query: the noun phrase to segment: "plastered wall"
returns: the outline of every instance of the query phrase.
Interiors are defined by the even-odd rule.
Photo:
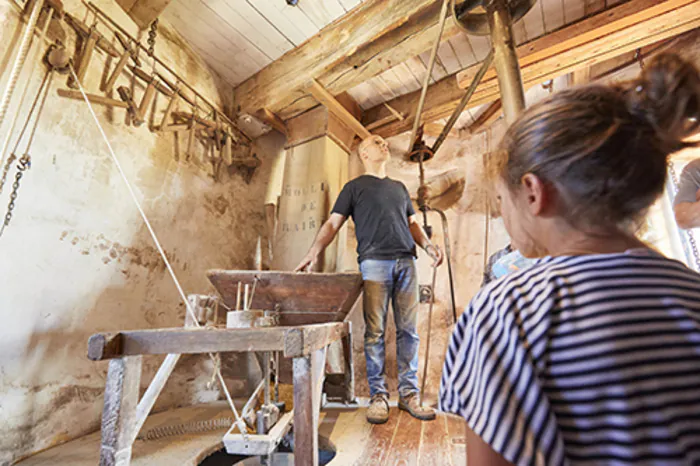
[[[0,242],[0,465],[99,428],[107,363],[95,363],[86,359],[87,339],[93,332],[126,329],[182,326],[185,311],[174,286],[83,102],[61,98],[55,93],[58,87],[66,88],[66,76],[55,77],[31,152],[33,164],[22,180],[12,222]],[[126,124],[125,111],[97,107],[98,116],[187,294],[213,291],[204,274],[208,268],[253,269],[257,244],[266,244],[263,204],[269,169],[268,158],[284,143],[272,135],[257,142],[254,150],[263,162],[248,185],[237,172],[222,171],[220,182],[213,179],[211,166],[198,155],[185,160],[186,135],[150,133],[148,123],[138,128]],[[210,71],[167,25],[160,23],[156,52],[210,100],[224,106],[232,90]],[[210,387],[212,363],[197,356],[185,356],[179,364],[156,405],[157,410],[216,399],[220,396],[217,386]],[[10,0],[0,0],[0,86],[3,90],[21,33],[18,12]],[[19,112],[24,117],[44,70],[38,59],[28,60],[19,83],[30,81],[29,96]],[[245,361],[225,360],[230,387],[234,393],[247,391]],[[105,54],[96,52],[86,78],[87,90],[96,93],[104,76]],[[111,0],[95,1],[134,35],[136,27]],[[161,361],[155,357],[144,360],[143,389]],[[64,0],[65,9],[83,20],[85,9],[78,0]],[[155,117],[158,123],[166,103],[162,95],[156,98]],[[0,197],[0,212],[4,216],[9,194],[8,185]],[[74,32],[64,25],[69,50],[74,51]],[[122,75],[117,85],[130,85],[129,74]],[[138,81],[134,90],[139,100],[144,87]],[[0,130],[2,137],[7,133],[9,116]],[[10,113],[17,112],[18,90]],[[27,72],[37,67],[30,80]]]

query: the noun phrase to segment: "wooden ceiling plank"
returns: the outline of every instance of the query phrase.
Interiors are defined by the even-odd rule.
[[[623,4],[614,9],[585,20],[520,47],[519,52],[524,84],[527,88],[542,82],[603,61],[627,52],[680,34],[700,26],[700,2],[693,0],[668,0],[664,2],[637,0],[635,2]],[[449,115],[456,107],[464,92],[450,76],[429,87],[423,121],[432,121]],[[418,94],[413,93],[390,101],[390,105],[406,116],[404,121],[394,121],[376,129],[375,133],[386,137],[404,132],[411,128]],[[490,80],[487,75],[477,89],[469,105],[476,105],[493,101],[499,97],[497,82],[494,75]],[[387,116],[387,111],[382,105],[365,111],[363,123],[368,125]],[[533,60],[529,54],[538,56],[538,60]],[[625,12],[627,16],[622,16],[619,10]],[[570,38],[568,44],[562,37]],[[640,11],[641,3],[645,7]]]
[[[541,4],[545,25],[545,31],[548,33],[556,30],[560,28],[564,25],[564,14],[561,0],[538,0]]]
[[[290,6],[287,11],[281,12],[277,7],[277,3],[282,4],[285,2],[275,2],[265,1],[245,0],[250,6],[263,16],[288,39],[292,42],[294,46],[298,46],[318,31],[317,29],[310,32],[306,30],[296,21],[288,14],[295,9]]]
[[[463,69],[473,64],[477,61],[469,41],[465,33],[461,33],[448,40],[451,43],[462,68]]]
[[[247,39],[229,25],[220,19],[218,15],[199,0],[191,2],[173,2],[166,10],[164,16],[183,36],[189,43],[198,45],[200,49],[219,50],[224,56],[224,61],[228,61],[235,56],[237,65],[243,67],[252,64],[257,68],[263,67],[270,63],[271,59],[249,43]]]
[[[540,7],[536,4],[523,18],[522,21],[525,27],[529,40],[533,40],[545,34],[544,24]]]
[[[310,88],[311,94],[333,114],[343,122],[347,126],[351,129],[362,139],[368,138],[371,134],[350,111],[343,106],[337,99],[315,80],[312,80]]]
[[[585,0],[562,0],[563,5],[564,21],[565,24],[569,24],[581,19],[585,16]]]
[[[261,16],[244,1],[229,2],[226,0],[208,0],[206,6],[216,13],[219,17],[242,35],[249,42],[269,57],[274,60],[293,48],[293,45],[288,41]],[[250,11],[245,11],[246,5]]]

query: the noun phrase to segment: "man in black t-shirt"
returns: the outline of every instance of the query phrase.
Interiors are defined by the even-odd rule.
[[[387,143],[380,136],[371,136],[360,143],[358,154],[365,168],[365,174],[347,183],[340,193],[329,218],[320,229],[311,248],[295,271],[315,270],[321,253],[333,239],[348,217],[352,217],[356,228],[358,260],[364,281],[363,311],[366,327],[364,342],[371,401],[367,416],[369,423],[385,423],[389,418],[388,391],[385,379],[385,351],[384,336],[389,302],[392,301],[397,334],[397,361],[399,376],[399,408],[422,420],[435,419],[435,410],[420,405],[417,373],[419,339],[416,328],[419,297],[415,258],[417,243],[434,260],[436,268],[442,261],[442,252],[432,244],[420,225],[406,188],[402,183],[386,177],[386,164],[390,157]]]

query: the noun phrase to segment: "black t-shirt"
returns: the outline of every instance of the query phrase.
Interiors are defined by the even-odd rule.
[[[363,175],[346,183],[338,197],[332,211],[347,217],[352,217],[356,226],[358,261],[361,262],[366,259],[394,259],[416,256],[416,247],[408,226],[408,217],[415,214],[407,189],[401,182],[386,177],[382,179],[372,175]]]

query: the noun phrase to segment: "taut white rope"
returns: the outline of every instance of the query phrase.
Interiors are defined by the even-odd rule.
[[[148,230],[159,252],[187,310],[190,314],[196,327],[201,327],[195,313],[187,299],[183,289],[158,239],[156,234],[141,205],[107,137],[76,73],[71,63],[69,63],[70,72],[78,86],[82,96],[108,148],[110,154]],[[239,415],[224,380],[220,370],[212,353],[208,355],[214,363],[216,374],[226,398],[236,419],[236,423],[244,436],[248,434],[245,423]]]

